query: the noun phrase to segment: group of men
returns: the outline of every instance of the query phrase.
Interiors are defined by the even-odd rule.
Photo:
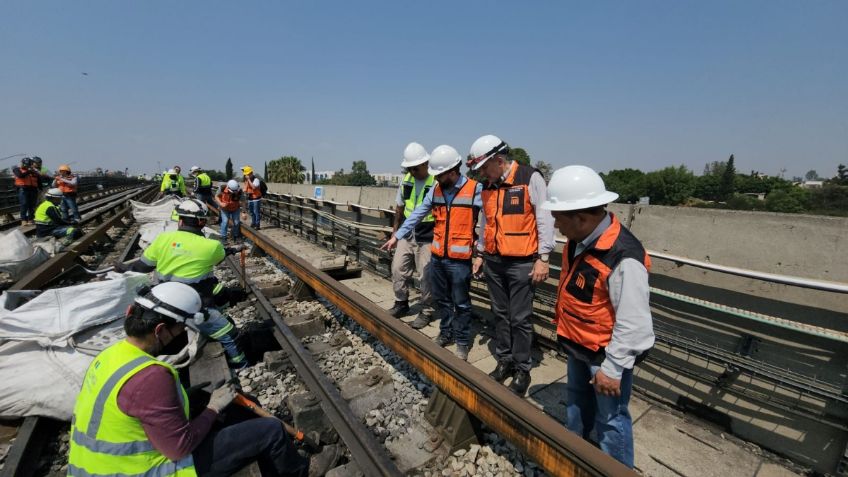
[[[472,341],[470,334],[471,309],[470,288],[472,277],[485,278],[495,321],[497,367],[489,375],[501,383],[512,377],[509,388],[523,397],[530,385],[533,303],[535,287],[549,278],[550,257],[555,247],[554,229],[567,239],[559,278],[555,319],[559,343],[567,356],[567,427],[626,465],[633,467],[632,424],[628,408],[634,368],[655,342],[649,305],[648,271],[651,261],[641,244],[606,206],[619,196],[607,190],[599,174],[585,166],[568,166],[554,172],[548,185],[538,170],[511,160],[509,145],[495,135],[485,135],[473,142],[465,164],[478,180],[461,174],[462,156],[452,146],[441,145],[429,153],[418,142],[407,145],[401,165],[408,170],[397,192],[397,214],[393,233],[382,249],[396,249],[391,267],[395,302],[389,313],[398,318],[410,312],[408,282],[417,270],[421,291],[421,311],[410,326],[423,329],[435,315],[441,320],[435,342],[442,347],[456,342],[456,356],[467,361]]]
[[[240,239],[241,205],[242,199],[246,199],[246,211],[250,219],[251,227],[259,229],[261,225],[260,208],[264,187],[264,183],[255,174],[251,166],[242,167],[243,182],[241,186],[235,179],[230,179],[226,184],[221,186],[218,192],[213,196],[213,182],[209,175],[198,166],[191,166],[190,173],[194,179],[192,195],[203,203],[215,208],[219,211],[221,227],[221,238],[225,241],[231,236],[234,241]],[[176,165],[163,176],[160,187],[160,194],[180,197],[187,197],[187,190],[180,166]]]
[[[65,164],[59,166],[56,177],[51,177],[49,170],[43,164],[43,159],[36,157],[23,157],[19,165],[13,167],[12,172],[19,197],[21,225],[35,225],[37,238],[54,237],[63,239],[66,243],[80,236],[82,232],[75,224],[81,220],[76,200],[77,196],[78,178],[72,174],[70,167]]]

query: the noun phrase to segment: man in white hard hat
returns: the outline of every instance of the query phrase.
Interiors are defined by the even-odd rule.
[[[233,241],[237,241],[240,237],[240,212],[241,192],[239,184],[236,180],[230,179],[225,186],[221,187],[220,191],[216,196],[216,200],[219,207],[221,222],[221,227],[220,232],[222,241],[227,241],[228,237],[228,226],[232,226],[232,237]]]
[[[603,181],[595,171],[585,166],[569,166],[556,171],[551,178],[543,208],[552,212],[557,229],[567,238],[557,296],[556,317],[558,339],[567,356],[567,428],[587,439],[594,428],[601,449],[627,466],[633,467],[632,421],[627,408],[631,392],[633,368],[655,343],[650,309],[648,276],[650,259],[641,243],[612,213],[606,211],[606,204],[618,199],[618,194],[606,190]]]
[[[530,385],[531,349],[533,337],[532,313],[535,287],[548,278],[550,254],[555,247],[552,215],[539,206],[545,200],[546,184],[541,172],[530,166],[522,165],[510,159],[508,144],[495,135],[485,135],[476,140],[471,147],[467,164],[473,170],[479,171],[486,182],[482,194],[484,215],[481,220],[482,238],[478,241],[477,254],[473,262],[473,274],[478,275],[485,265],[485,275],[496,323],[496,341],[495,354],[498,364],[490,376],[501,383],[511,376],[510,389],[523,397]]]
[[[400,237],[392,262],[392,279],[395,298],[394,306],[388,311],[395,317],[399,318],[409,313],[409,290],[408,283],[417,269],[421,291],[420,301],[422,308],[418,316],[411,326],[417,329],[427,326],[431,320],[433,311],[431,303],[429,268],[431,255],[430,250],[433,236],[434,220],[432,214],[427,214],[409,234]],[[435,177],[428,173],[429,155],[422,145],[412,141],[405,149],[401,165],[407,172],[398,188],[393,233],[396,233],[401,225],[424,200],[429,191],[434,186]]]
[[[81,228],[74,226],[73,222],[64,218],[58,205],[62,200],[63,194],[59,188],[51,188],[46,192],[44,201],[39,205],[35,211],[34,217],[36,226],[36,236],[41,238],[50,236],[62,239],[65,245],[69,244],[75,239],[81,237],[83,233]]]
[[[382,248],[391,249],[397,244],[399,237],[405,237],[427,216],[432,213],[434,220],[433,239],[431,245],[431,289],[436,310],[441,318],[439,335],[436,339],[437,345],[446,346],[455,341],[457,345],[456,355],[466,361],[470,348],[470,334],[471,302],[470,298],[471,262],[477,217],[482,204],[480,197],[482,185],[460,173],[462,157],[452,146],[443,145],[434,149],[430,156],[428,170],[436,179],[436,184]]]
[[[192,166],[190,169],[190,173],[194,178],[193,192],[194,196],[209,205],[215,206],[212,194],[212,181],[209,175],[204,172],[199,166]]]
[[[164,175],[160,187],[160,195],[174,195],[180,197],[186,197],[186,191],[185,184],[181,176],[176,169],[170,169]]]

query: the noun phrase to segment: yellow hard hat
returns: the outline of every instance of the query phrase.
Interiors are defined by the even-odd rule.
[[[253,170],[251,166],[246,166],[242,167],[242,172],[245,174],[250,174],[254,171]]]
[[[58,170],[61,172],[61,171],[65,171],[70,172],[71,170],[69,166],[70,165],[63,164],[59,166]]]

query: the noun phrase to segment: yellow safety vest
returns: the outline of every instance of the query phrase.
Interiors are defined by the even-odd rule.
[[[404,217],[408,218],[414,209],[421,204],[425,195],[433,185],[435,178],[434,176],[430,175],[427,179],[422,190],[417,191],[418,195],[414,194],[415,180],[411,173],[407,173],[403,179],[402,188],[402,197],[405,206],[404,211]],[[433,222],[434,220],[432,213],[426,216],[421,222]]]
[[[45,200],[38,206],[35,212],[34,217],[36,224],[45,225],[53,225],[53,220],[47,215],[47,211],[54,206],[58,211],[59,207],[55,205],[51,202],[49,200]]]
[[[175,281],[192,285],[214,276],[213,271],[214,267],[224,259],[226,255],[223,246],[220,241],[209,239],[203,236],[187,231],[178,230],[160,233],[143,253],[141,260],[147,265],[156,267],[156,277],[160,282]]]
[[[170,460],[154,448],[147,437],[139,420],[122,412],[117,403],[118,392],[129,379],[144,368],[154,365],[163,366],[172,372],[187,419],[189,415],[188,398],[175,369],[123,340],[106,349],[97,356],[88,368],[75,406],[71,432],[68,476],[97,477],[112,475],[120,475],[160,477],[173,476],[197,476],[191,454],[176,462]]]

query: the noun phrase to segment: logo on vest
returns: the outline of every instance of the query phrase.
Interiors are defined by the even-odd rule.
[[[510,199],[510,205],[514,206],[518,206],[520,202],[520,201],[519,197],[515,196],[512,196]]]
[[[581,289],[583,289],[585,285],[585,279],[582,273],[579,273],[575,281],[576,286]]]

